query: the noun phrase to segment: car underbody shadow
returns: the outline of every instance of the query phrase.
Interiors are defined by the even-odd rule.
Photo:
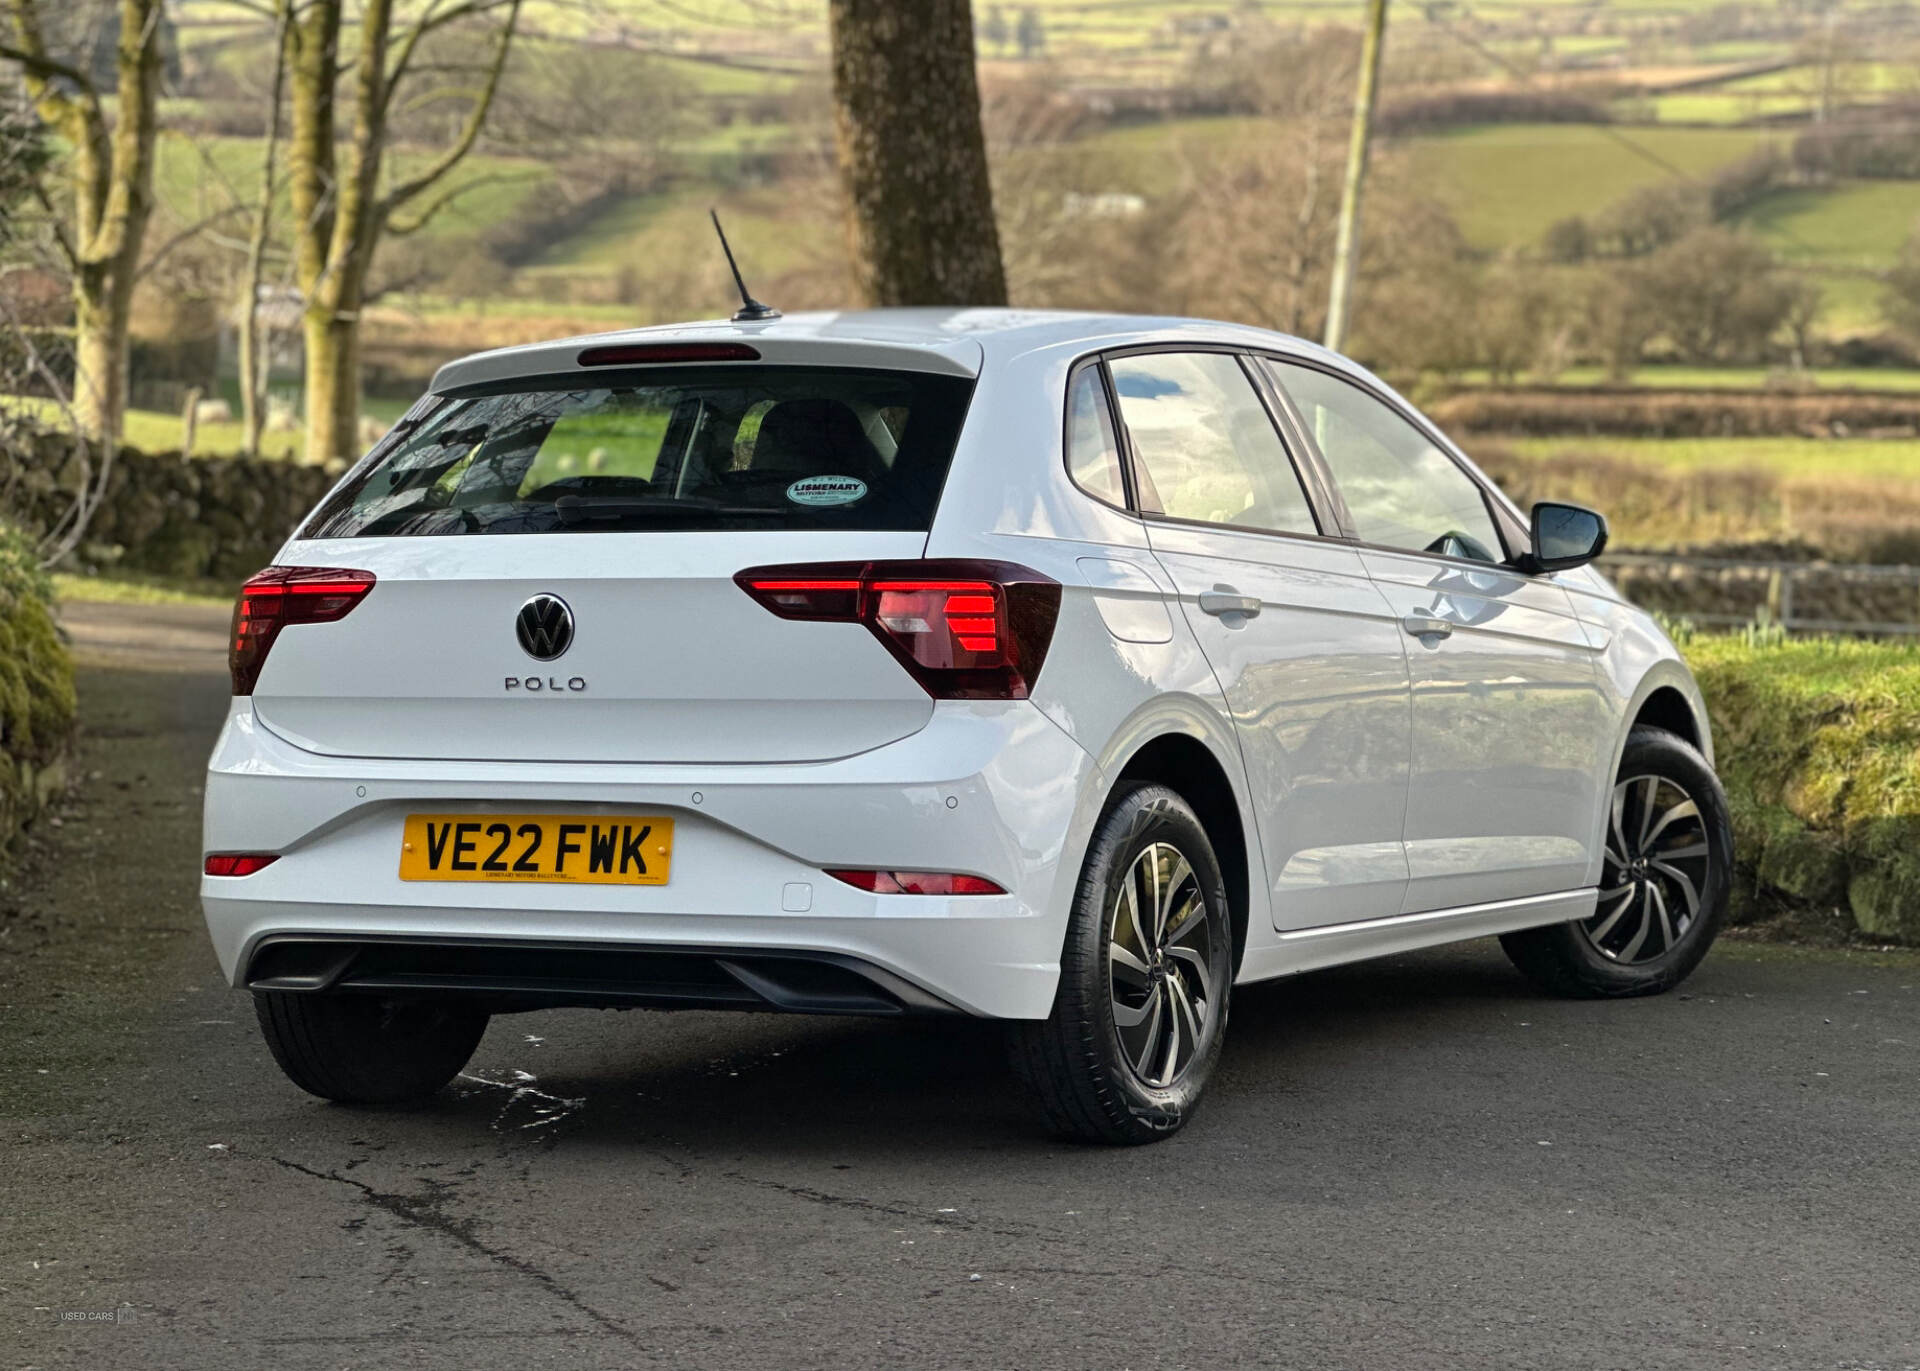
[[[701,1155],[734,1148],[802,1154],[829,1152],[853,1165],[862,1155],[1057,1147],[1029,1112],[1005,1062],[1003,1025],[967,1019],[887,1020],[698,1012],[591,1012],[573,1010],[497,1016],[468,1069],[431,1104],[411,1115],[381,1114],[396,1127],[482,1127],[535,1146],[675,1146]],[[1352,1054],[1371,1055],[1394,1041],[1476,1030],[1534,998],[1490,941],[1237,988],[1225,1061],[1209,1108],[1230,1111],[1236,1090],[1266,1090],[1342,1070]]]

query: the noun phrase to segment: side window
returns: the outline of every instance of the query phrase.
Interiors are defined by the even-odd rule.
[[[1306,495],[1267,411],[1237,358],[1225,353],[1132,354],[1109,362],[1121,414],[1136,454],[1140,509],[1182,519],[1258,529],[1310,534],[1318,531]]]
[[[1496,563],[1501,560],[1501,540],[1480,486],[1415,426],[1364,390],[1314,368],[1269,360],[1323,454],[1362,542]]]
[[[1122,507],[1126,504],[1118,447],[1103,382],[1097,364],[1080,368],[1070,384],[1067,425],[1067,460],[1070,477],[1082,490],[1110,504]]]

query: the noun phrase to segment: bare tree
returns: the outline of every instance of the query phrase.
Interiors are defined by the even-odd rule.
[[[85,62],[63,61],[50,50],[39,0],[1,0],[8,20],[0,28],[0,57],[18,64],[40,119],[65,143],[71,166],[71,212],[54,236],[71,272],[75,331],[74,417],[79,433],[111,450],[119,436],[127,399],[128,327],[145,232],[153,210],[153,170],[161,64],[162,0],[119,0],[115,90],[102,94]]]
[[[1003,305],[1007,299],[982,127],[969,0],[926,0],[910,6],[891,0],[829,0],[838,159],[847,196],[852,253],[867,297],[876,305]]]
[[[42,523],[35,553],[42,565],[53,566],[77,546],[105,494],[115,448],[95,442],[78,430],[72,402],[70,349],[51,342],[59,334],[52,324],[64,316],[63,300],[70,296],[67,261],[52,249],[58,219],[42,181],[54,156],[38,114],[0,104],[0,453],[7,457],[0,479],[0,510],[10,510],[21,493],[18,482],[44,439],[38,431],[56,427],[68,450],[61,458],[65,507]]]
[[[271,232],[272,211],[276,189],[276,164],[282,133],[282,112],[288,53],[288,38],[292,20],[291,0],[276,0],[274,57],[260,189],[248,242],[241,292],[241,310],[238,343],[238,364],[243,424],[243,453],[258,456],[263,428],[266,381],[271,368],[270,353],[265,366],[260,355],[260,293]]]
[[[1342,169],[1360,53],[1359,37],[1350,30],[1324,26],[1310,34],[1284,34],[1236,53],[1214,76],[1270,122],[1258,141],[1231,157],[1207,156],[1190,171],[1174,236],[1173,268],[1168,273],[1185,300],[1181,308],[1254,322],[1303,337],[1321,331],[1334,253]],[[1383,241],[1396,237],[1389,212]]]
[[[1145,207],[1141,197],[1128,194],[1102,196],[1111,168],[1075,136],[1089,120],[1089,110],[1043,68],[1039,75],[987,82],[982,89],[983,123],[993,179],[993,200],[1009,298],[1028,306],[1078,305],[1092,309],[1097,292],[1116,285],[1114,272],[1091,273],[1087,268],[1101,230]]]
[[[311,462],[350,457],[356,443],[360,405],[360,324],[374,254],[383,236],[415,233],[471,183],[446,185],[447,178],[475,146],[491,108],[518,24],[522,0],[430,0],[410,24],[397,22],[394,0],[366,0],[357,17],[357,50],[348,61],[341,56],[346,0],[305,0],[289,28],[292,122],[289,152],[296,274],[304,297],[306,453]],[[421,68],[422,45],[453,23],[502,11],[461,127],[448,145],[421,170],[382,189],[395,96]],[[350,70],[344,110],[337,97],[340,76]],[[434,95],[447,98],[458,93],[444,88]]]

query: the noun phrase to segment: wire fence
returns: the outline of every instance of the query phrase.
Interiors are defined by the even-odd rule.
[[[1707,627],[1774,625],[1788,633],[1833,634],[1881,637],[1920,636],[1920,566],[1743,560],[1657,554],[1621,553],[1604,556],[1601,566],[1621,592],[1640,606]]]

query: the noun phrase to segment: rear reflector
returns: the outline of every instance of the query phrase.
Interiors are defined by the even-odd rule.
[[[281,628],[290,624],[333,622],[343,618],[365,597],[375,583],[374,574],[365,571],[306,567],[269,567],[248,580],[241,589],[233,615],[228,657],[234,696],[251,696],[268,653]]]
[[[826,874],[860,889],[880,894],[934,895],[998,895],[1007,893],[999,884],[981,877],[957,874],[840,869],[829,869]]]
[[[1026,699],[1044,661],[1058,614],[1062,587],[1056,581],[1028,568],[996,561],[930,560],[752,568],[736,574],[735,582],[773,613],[787,619],[863,623],[934,698]]]
[[[578,364],[583,367],[710,362],[755,361],[761,356],[758,350],[744,343],[663,343],[600,346],[583,350],[578,356]]]
[[[206,876],[238,877],[251,875],[276,861],[278,854],[218,854],[206,856],[204,870]]]

